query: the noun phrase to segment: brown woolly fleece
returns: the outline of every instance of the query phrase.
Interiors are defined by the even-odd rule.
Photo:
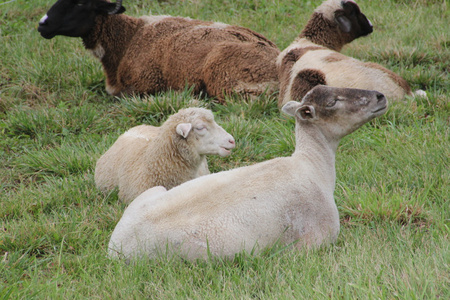
[[[253,96],[266,92],[270,93],[277,90],[278,82],[275,61],[279,51],[275,44],[256,32],[245,28],[218,23],[194,20],[188,18],[165,16],[152,16],[137,18],[124,15],[114,15],[110,16],[97,16],[96,25],[87,36],[83,37],[85,47],[91,50],[102,62],[107,78],[107,90],[111,95],[130,94],[152,94],[170,89],[179,90],[194,86],[194,93],[206,92],[210,96],[215,97],[220,101],[224,101],[224,96],[236,92],[244,96]]]
[[[318,45],[321,45],[333,50],[340,52],[345,44],[349,43],[355,39],[352,34],[342,32],[337,26],[336,22],[326,19],[322,14],[318,13],[313,13],[307,24],[299,36],[299,38],[305,38],[309,40]]]

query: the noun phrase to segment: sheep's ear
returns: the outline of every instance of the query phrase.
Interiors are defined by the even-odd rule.
[[[282,107],[282,111],[286,114],[291,116],[295,116],[296,112],[296,110],[300,107],[300,103],[295,101],[289,101]]]
[[[101,13],[105,14],[109,14],[114,11],[116,10],[116,3],[105,2],[101,1],[97,1],[96,4],[96,10]],[[113,14],[121,14],[126,11],[125,7],[121,6],[118,11],[117,11]]]
[[[304,105],[302,106],[296,110],[296,115],[302,120],[307,121],[312,120],[316,118],[315,110],[313,106],[309,105]]]
[[[336,15],[335,19],[338,24],[339,28],[344,32],[347,33],[351,31],[352,27],[351,21],[344,15]]]
[[[192,124],[190,123],[181,123],[177,125],[176,130],[177,134],[181,135],[183,138],[187,138],[192,128]]]

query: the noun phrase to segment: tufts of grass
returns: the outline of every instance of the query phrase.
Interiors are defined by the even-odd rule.
[[[170,91],[156,95],[136,96],[128,96],[117,99],[119,101],[115,107],[115,112],[126,118],[128,124],[140,124],[145,123],[157,126],[161,125],[169,116],[175,113],[181,108],[198,106],[207,108],[207,104],[205,103],[205,99],[194,97],[192,93],[192,88],[187,88],[182,92],[178,92]]]
[[[176,256],[164,256],[151,260],[145,258],[133,264],[107,258],[108,241],[126,206],[118,200],[116,190],[105,196],[95,188],[94,171],[96,161],[126,129],[144,123],[158,126],[179,109],[191,106],[202,106],[213,110],[217,122],[235,137],[237,146],[229,157],[210,156],[208,162],[212,172],[249,165],[276,157],[290,155],[295,149],[294,120],[283,116],[277,107],[277,95],[263,95],[252,101],[229,96],[225,105],[203,96],[193,95],[190,87],[180,92],[170,91],[151,96],[114,98],[105,92],[104,76],[101,64],[88,53],[79,39],[60,37],[49,40],[42,39],[36,30],[37,24],[53,2],[17,0],[0,6],[0,299],[110,299],[150,298],[241,299],[259,298],[276,299],[450,299],[449,254],[450,144],[449,37],[447,28],[450,18],[447,1],[371,1],[358,4],[376,27],[372,35],[355,41],[344,48],[344,53],[362,60],[377,62],[407,79],[414,89],[425,89],[429,98],[408,98],[390,105],[389,111],[342,140],[337,152],[335,197],[340,215],[341,232],[336,243],[319,249],[302,250],[277,244],[259,254],[241,252],[229,260],[211,257],[205,261],[188,262]],[[265,35],[283,49],[297,36],[312,12],[323,1],[241,1],[144,1],[130,0],[125,3],[128,15],[170,14],[245,26]]]

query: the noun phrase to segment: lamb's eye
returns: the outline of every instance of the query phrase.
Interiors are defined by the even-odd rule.
[[[201,131],[206,129],[206,127],[202,125],[203,126],[198,126],[197,125],[196,130]]]

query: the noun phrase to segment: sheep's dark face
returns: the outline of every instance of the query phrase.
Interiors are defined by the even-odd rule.
[[[355,2],[347,0],[347,1],[341,1],[342,9],[336,10],[334,14],[335,15],[335,19],[339,26],[342,31],[351,35],[352,39],[355,39],[362,36],[365,36],[373,32],[373,27],[371,23],[367,18],[361,11],[359,7]]]
[[[306,94],[301,102],[290,101],[283,107],[283,111],[289,114],[297,117],[298,121],[313,123],[320,127],[324,133],[332,139],[339,139],[355,130],[365,123],[372,119],[385,113],[387,106],[387,101],[383,94],[376,91],[345,88],[339,88],[321,85],[314,88]]]
[[[95,19],[97,15],[104,15],[112,13],[123,13],[126,9],[121,6],[116,12],[116,3],[112,3],[101,0],[59,0],[53,5],[44,17],[40,20],[38,30],[44,38],[50,39],[57,35],[60,35],[72,37],[82,37],[88,34],[95,24]]]

